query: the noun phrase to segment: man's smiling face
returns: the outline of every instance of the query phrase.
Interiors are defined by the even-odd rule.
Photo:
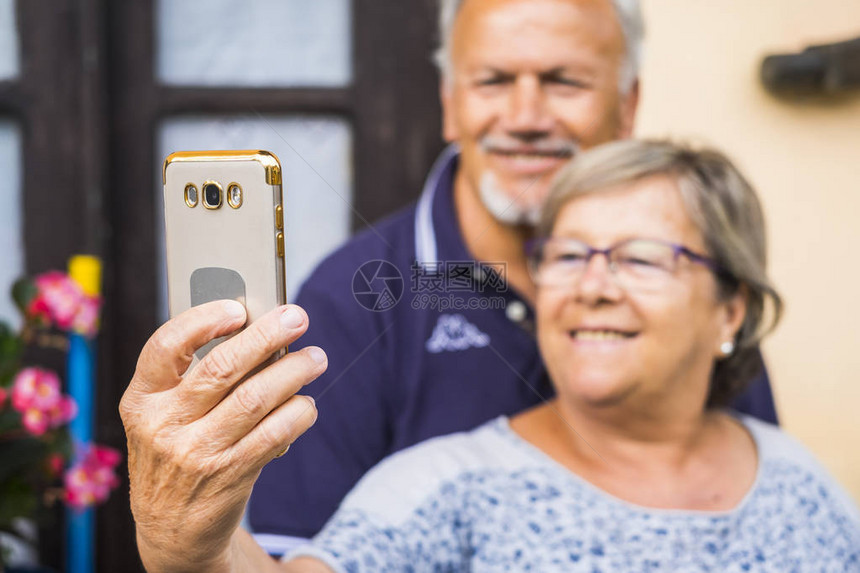
[[[495,218],[509,224],[533,223],[555,172],[579,150],[631,134],[638,90],[635,86],[626,94],[620,93],[619,82],[626,46],[622,29],[610,0],[466,0],[457,16],[451,41],[451,70],[443,81],[442,94],[445,139],[458,142],[462,150],[461,166],[463,179]]]

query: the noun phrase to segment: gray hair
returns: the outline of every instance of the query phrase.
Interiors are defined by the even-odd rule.
[[[663,140],[623,140],[605,144],[581,153],[558,173],[550,191],[538,230],[538,236],[549,236],[563,207],[576,197],[599,192],[654,176],[669,176],[675,180],[688,213],[702,234],[709,254],[722,268],[716,272],[720,295],[724,300],[740,292],[745,295],[747,307],[745,318],[736,336],[736,350],[729,356],[717,362],[712,371],[708,407],[728,405],[760,371],[762,364],[758,346],[761,339],[776,327],[782,312],[782,300],[766,273],[766,241],[764,217],[758,197],[750,184],[726,156],[713,149],[697,149]]]
[[[611,0],[619,20],[624,35],[626,46],[626,54],[619,73],[619,89],[622,94],[629,93],[639,75],[641,66],[645,29],[640,7],[639,0]],[[434,55],[434,60],[443,77],[450,78],[453,70],[451,54],[451,47],[453,31],[456,17],[465,0],[439,0],[439,46]]]

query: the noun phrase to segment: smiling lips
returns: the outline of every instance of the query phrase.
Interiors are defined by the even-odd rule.
[[[568,149],[564,148],[550,149],[520,147],[507,149],[501,148],[492,148],[488,150],[492,153],[512,157],[517,157],[530,158],[534,157],[543,158],[549,157],[563,159],[571,158],[572,152]]]
[[[513,172],[525,174],[537,174],[553,170],[573,156],[572,150],[566,149],[509,148],[511,149],[492,148],[487,150],[493,159],[499,164],[502,169]]]
[[[574,341],[591,342],[611,342],[627,340],[635,337],[637,333],[610,329],[579,329],[569,331],[570,336]]]

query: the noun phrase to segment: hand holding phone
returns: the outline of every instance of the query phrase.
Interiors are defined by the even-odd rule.
[[[314,400],[296,393],[327,369],[327,357],[320,347],[307,347],[275,361],[271,360],[306,331],[309,317],[295,305],[282,305],[285,296],[280,171],[275,157],[263,152],[197,152],[170,155],[165,163],[164,181],[169,293],[171,320],[156,331],[142,350],[134,375],[120,402],[120,411],[128,439],[131,508],[137,524],[138,549],[148,570],[215,570],[255,555],[257,568],[273,563],[258,546],[253,554],[243,552],[250,538],[238,527],[253,485],[264,464],[283,453],[317,418]],[[231,337],[206,356],[202,351],[213,336]],[[231,301],[207,302],[225,298],[240,300],[245,308]],[[186,349],[200,348],[192,360]]]
[[[219,571],[232,561],[243,511],[262,466],[283,452],[313,424],[318,413],[312,399],[296,393],[326,370],[326,354],[318,347],[309,347],[293,352],[256,373],[251,373],[274,352],[299,338],[308,328],[308,316],[299,308],[290,304],[272,310],[216,348],[193,368],[186,348],[197,348],[214,336],[234,332],[246,319],[243,307],[232,301],[217,301],[194,307],[172,319],[154,333],[142,350],[133,376],[119,405],[128,441],[131,509],[137,523],[138,548],[148,571]]]

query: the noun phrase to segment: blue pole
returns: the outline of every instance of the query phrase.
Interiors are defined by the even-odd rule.
[[[93,386],[95,361],[92,343],[80,334],[71,334],[68,358],[68,391],[78,405],[78,414],[70,424],[70,432],[76,449],[92,443],[94,424],[94,397]],[[66,573],[93,573],[95,569],[94,550],[94,511],[91,507],[81,511],[68,508],[66,512]]]
[[[93,443],[95,423],[94,399],[95,389],[95,343],[82,335],[72,333],[70,337],[70,342],[67,367],[68,371],[68,392],[78,405],[78,415],[70,422],[70,431],[76,451]],[[81,511],[66,509],[66,573],[95,573],[95,514],[92,508]],[[101,262],[96,256],[78,255],[71,258],[69,262],[69,276],[81,286],[83,292],[89,296],[99,296],[101,289]]]

